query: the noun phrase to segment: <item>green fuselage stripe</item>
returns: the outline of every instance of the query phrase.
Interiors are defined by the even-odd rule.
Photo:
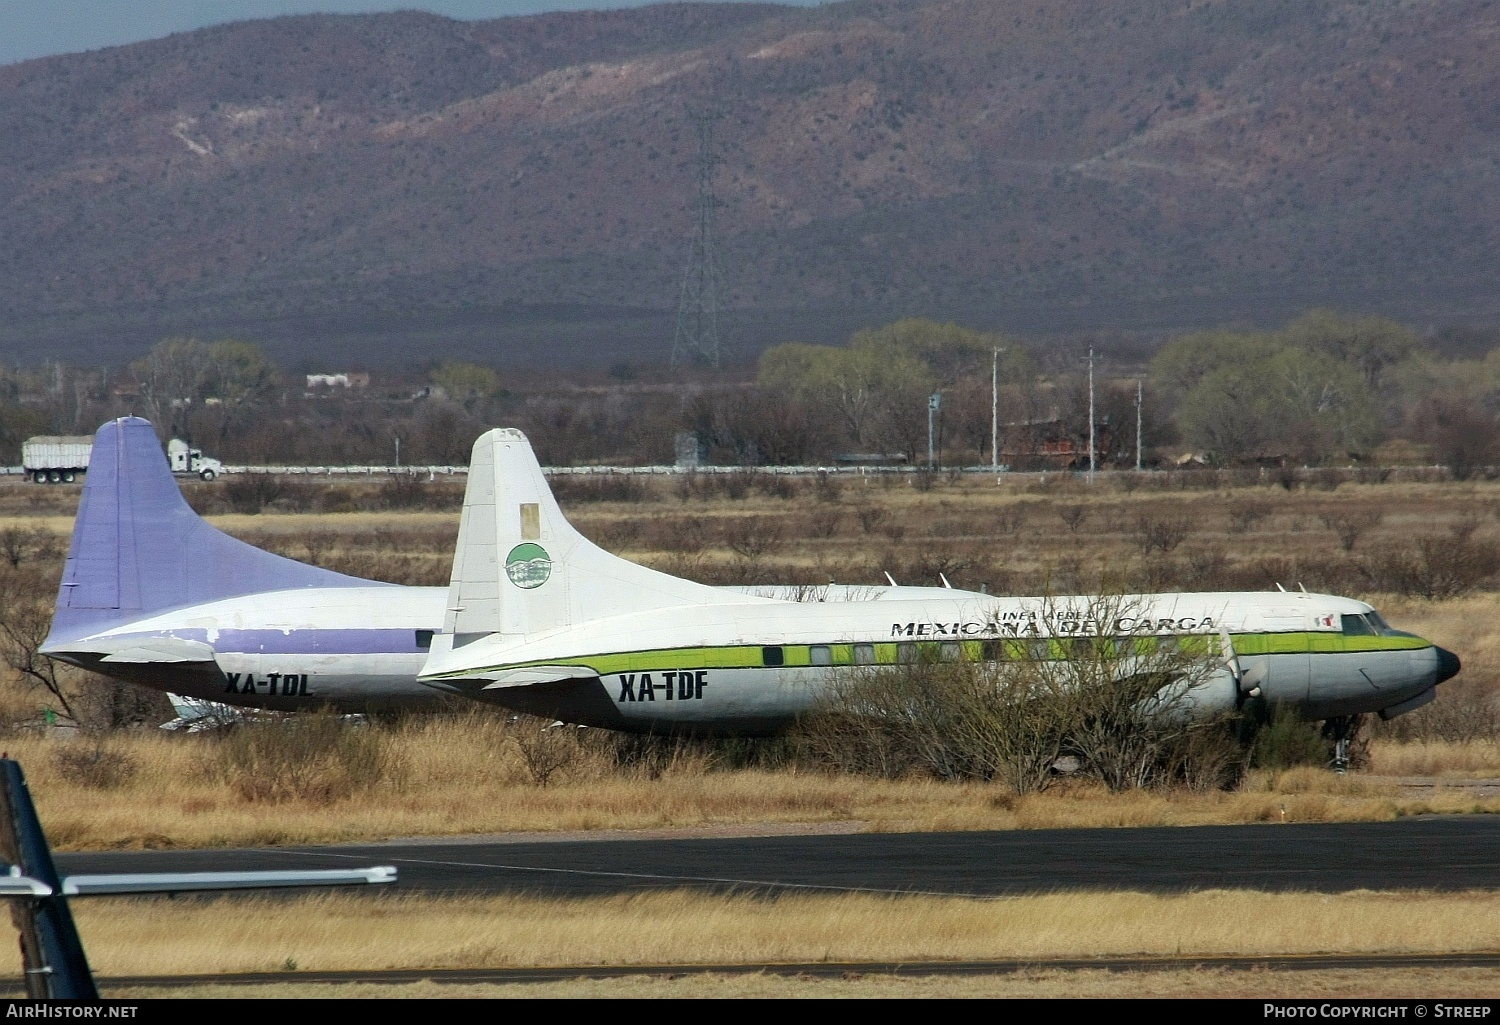
[[[661,670],[767,668],[766,648],[780,648],[782,662],[774,668],[795,668],[963,659],[971,661],[1032,658],[1065,659],[1075,652],[1075,645],[1114,644],[1132,645],[1142,653],[1153,651],[1164,638],[1150,635],[1120,638],[1014,638],[941,642],[937,641],[832,642],[825,645],[750,645],[673,648],[537,660],[489,667],[445,675],[470,676],[542,665],[584,666],[601,675]],[[1340,653],[1415,650],[1431,647],[1431,642],[1416,636],[1352,636],[1329,632],[1231,634],[1236,655]],[[1217,635],[1195,634],[1171,638],[1187,651],[1199,646],[1204,653],[1217,649]]]

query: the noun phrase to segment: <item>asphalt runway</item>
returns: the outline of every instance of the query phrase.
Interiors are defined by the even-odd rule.
[[[716,838],[621,838],[515,842],[492,838],[460,838],[321,847],[67,853],[56,855],[61,874],[398,866],[400,881],[384,891],[499,894],[521,892],[577,897],[651,889],[691,888],[717,892],[876,892],[993,896],[1068,890],[1133,890],[1177,892],[1215,888],[1326,892],[1403,889],[1455,890],[1500,888],[1500,816],[1415,817],[1389,822],[923,833],[874,833]]]

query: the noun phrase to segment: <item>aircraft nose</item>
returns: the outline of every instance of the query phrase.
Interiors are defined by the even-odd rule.
[[[1461,668],[1461,662],[1458,656],[1452,652],[1440,647],[1436,647],[1438,659],[1436,683],[1442,683],[1458,674]]]

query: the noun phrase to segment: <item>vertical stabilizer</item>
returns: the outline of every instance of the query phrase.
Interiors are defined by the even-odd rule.
[[[318,568],[266,552],[226,535],[201,519],[186,502],[168,466],[153,426],[143,418],[127,417],[105,423],[96,434],[47,645],[66,641],[158,611],[248,594],[297,588],[372,586],[372,582]]]
[[[603,551],[578,533],[561,513],[526,437],[517,430],[494,429],[479,438],[473,451],[450,589],[445,631],[459,644],[479,634],[531,635],[611,616],[691,605],[752,603],[765,600],[710,587],[645,568]]]

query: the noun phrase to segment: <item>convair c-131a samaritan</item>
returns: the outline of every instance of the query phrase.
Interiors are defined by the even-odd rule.
[[[450,588],[409,588],[352,578],[265,553],[216,531],[186,507],[147,422],[127,417],[99,430],[46,654],[110,675],[203,699],[270,709],[420,707],[445,691],[574,723],[632,731],[752,734],[782,730],[816,702],[832,679],[914,657],[993,658],[1011,637],[1059,640],[1091,631],[1078,610],[1098,607],[1091,598],[1009,598],[935,588],[849,589],[824,595],[846,600],[798,601],[700,584],[641,567],[603,551],[574,530],[561,513],[524,434],[493,429],[475,443]],[[1218,637],[1222,660],[1193,686],[1190,706],[1203,712],[1234,708],[1250,693],[1295,706],[1310,720],[1372,712],[1395,716],[1431,700],[1436,686],[1458,672],[1458,658],[1418,637],[1392,630],[1365,602],[1318,594],[1271,592],[1142,595],[1117,605],[1128,612],[1104,630],[1131,635]]]
[[[1298,592],[1131,595],[1114,606],[1127,612],[1096,631],[1083,614],[1099,600],[1011,598],[937,589],[919,599],[798,603],[727,591],[655,572],[605,552],[580,535],[563,517],[526,438],[515,430],[491,430],[474,447],[445,618],[418,679],[480,700],[577,723],[623,730],[758,733],[784,728],[819,699],[831,681],[860,671],[858,667],[939,658],[1003,657],[1010,639],[1044,638],[1043,657],[1061,654],[1060,639],[1102,631],[1113,635],[1221,638],[1218,670],[1193,683],[1190,706],[1207,713],[1234,709],[1248,692],[1296,706],[1310,719],[1374,711],[1393,716],[1425,703],[1460,668],[1457,657],[1420,638],[1390,629],[1372,607],[1356,600]]]

